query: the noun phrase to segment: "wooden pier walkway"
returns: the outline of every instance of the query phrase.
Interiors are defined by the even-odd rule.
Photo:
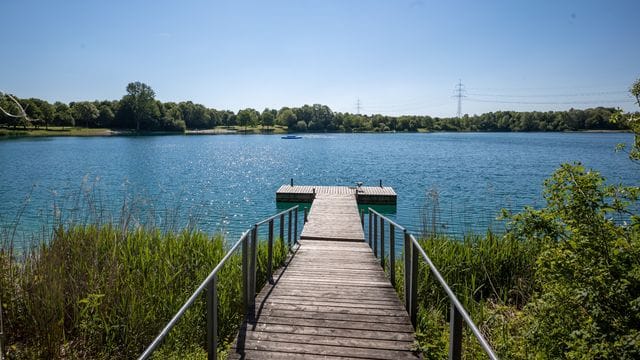
[[[309,221],[303,228],[300,244],[287,265],[274,274],[273,284],[267,284],[257,296],[254,314],[249,316],[243,325],[228,357],[233,359],[414,359],[419,357],[412,349],[414,344],[414,331],[407,313],[365,240],[358,213],[355,194],[331,193],[317,193],[309,215]]]

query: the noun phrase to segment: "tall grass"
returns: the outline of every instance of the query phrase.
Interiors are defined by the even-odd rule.
[[[419,242],[477,325],[500,355],[508,357],[508,352],[516,345],[511,334],[512,327],[516,326],[518,313],[528,301],[534,290],[535,261],[539,252],[539,246],[534,242],[524,242],[509,236],[499,236],[489,231],[484,235],[467,234],[462,240],[440,235],[422,237]],[[442,287],[435,278],[424,261],[419,260],[418,291],[418,312],[416,328],[417,341],[425,359],[447,359],[449,332],[449,316],[450,302]],[[484,354],[477,341],[467,328],[464,335],[464,358],[469,359],[483,358]],[[404,265],[402,261],[396,261],[396,289],[400,297],[404,297]]]
[[[228,248],[220,235],[210,236],[198,231],[165,232],[147,229],[127,230],[111,223],[101,225],[81,225],[56,228],[50,242],[42,243],[18,254],[7,242],[0,247],[0,297],[2,301],[8,344],[6,351],[8,358],[46,358],[77,357],[126,359],[138,356],[225,254]],[[232,339],[243,317],[241,290],[241,258],[236,255],[224,266],[219,275],[219,333],[222,340],[219,351],[223,351]],[[163,353],[204,350],[204,333],[206,317],[204,299],[200,298],[184,316],[165,342]],[[274,266],[282,265],[287,255],[287,248],[281,239],[274,243]],[[259,279],[264,283],[266,276],[266,243],[259,246]]]

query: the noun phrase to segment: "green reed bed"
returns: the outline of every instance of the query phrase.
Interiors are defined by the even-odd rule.
[[[221,235],[212,236],[196,231],[186,231],[171,233],[142,229],[127,231],[112,225],[83,225],[56,229],[50,242],[40,244],[18,254],[6,240],[0,248],[0,298],[2,302],[6,338],[5,351],[8,358],[133,358],[139,355],[227,252],[228,246]],[[219,331],[221,342],[219,351],[223,352],[232,340],[243,317],[241,289],[241,257],[236,253],[219,273]],[[190,353],[197,357],[205,356],[204,336],[206,319],[204,295],[189,310],[169,335],[159,352],[160,358],[178,354]],[[258,271],[259,287],[266,281],[266,243],[259,246]],[[288,253],[286,246],[281,239],[274,242],[274,267],[282,265]]]
[[[489,231],[484,236],[471,234],[465,236],[462,240],[440,235],[421,238],[419,243],[437,267],[453,291],[479,327],[487,336],[494,347],[510,337],[503,325],[513,321],[515,315],[527,302],[533,291],[535,259],[539,250],[536,243],[520,241],[508,236],[499,236]],[[426,359],[446,359],[448,353],[449,331],[449,312],[450,302],[445,292],[430,271],[426,263],[420,260],[418,282],[418,312],[416,330],[417,344]],[[466,328],[463,343],[465,359],[483,358],[484,353],[470,331]],[[404,298],[404,265],[401,257],[396,263],[396,288],[400,297]]]

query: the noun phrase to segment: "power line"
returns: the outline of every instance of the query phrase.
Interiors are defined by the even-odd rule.
[[[461,82],[461,80],[460,79],[458,84],[457,84],[455,89],[456,93],[454,96],[458,99],[457,108],[457,117],[461,119],[462,111],[462,98],[467,96],[463,94],[465,93],[464,85]]]
[[[532,101],[534,102],[526,101],[515,101],[495,100],[468,98],[468,101],[477,102],[491,103],[506,104],[514,104],[537,105],[572,105],[593,104],[616,103],[629,103],[634,101],[630,99],[621,100],[619,99],[605,100],[572,101],[560,102],[546,102],[542,101],[540,102]]]
[[[357,113],[359,116],[361,108],[361,103],[360,98],[357,98],[356,106],[357,108]]]
[[[540,98],[551,97],[584,97],[591,96],[614,95],[627,94],[629,91],[603,91],[599,92],[591,92],[573,93],[551,94],[493,94],[471,93],[467,93],[472,96],[491,97],[497,97],[520,98],[532,98],[536,97]]]

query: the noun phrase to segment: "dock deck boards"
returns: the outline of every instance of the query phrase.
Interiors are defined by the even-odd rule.
[[[257,296],[254,316],[250,316],[245,320],[229,354],[230,359],[413,359],[420,357],[412,350],[415,338],[414,331],[406,311],[371,250],[365,242],[354,194],[318,194],[312,205],[309,221],[304,227],[300,244],[287,265],[274,274],[273,284],[267,284]]]
[[[304,226],[301,235],[301,240],[332,240],[355,241],[364,241],[364,233],[362,228],[355,195],[349,194],[333,194],[319,193],[313,202],[308,217],[308,221]]]

